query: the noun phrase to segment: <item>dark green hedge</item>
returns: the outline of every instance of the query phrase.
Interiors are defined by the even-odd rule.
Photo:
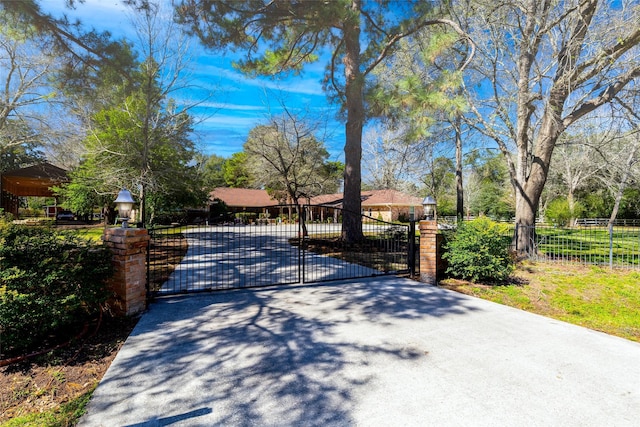
[[[77,330],[98,311],[109,295],[103,283],[112,275],[111,254],[107,248],[70,234],[49,228],[19,226],[0,219],[0,352],[4,354],[32,350],[50,341],[55,341],[56,336],[68,336],[71,331]]]

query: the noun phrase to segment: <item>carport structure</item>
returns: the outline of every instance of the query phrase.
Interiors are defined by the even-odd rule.
[[[55,186],[68,181],[68,177],[66,171],[49,163],[44,162],[24,168],[12,170],[0,174],[0,207],[18,217],[19,197],[26,197],[30,196],[39,197],[55,197],[51,189]]]

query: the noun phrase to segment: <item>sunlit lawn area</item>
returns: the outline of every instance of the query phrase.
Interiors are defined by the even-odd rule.
[[[583,266],[561,265],[549,263],[525,263],[520,266],[515,274],[517,281],[522,283],[502,286],[480,285],[449,279],[440,282],[441,286],[478,297],[582,326],[635,341],[640,341],[640,271]]]
[[[615,227],[610,235],[607,227],[589,227],[559,228],[539,225],[536,229],[536,238],[538,255],[543,255],[553,259],[565,258],[581,260],[585,262],[597,264],[607,264],[632,266],[640,264],[640,227]]]
[[[104,228],[101,226],[96,227],[92,227],[72,229],[79,236],[91,240],[99,242],[101,241],[101,238],[104,232]],[[157,235],[173,235],[181,233],[182,229],[173,227],[161,227],[163,228],[158,228],[153,232]]]
[[[93,227],[91,228],[84,228],[75,230],[76,233],[81,237],[98,242],[101,242],[101,237],[104,232],[104,227]]]

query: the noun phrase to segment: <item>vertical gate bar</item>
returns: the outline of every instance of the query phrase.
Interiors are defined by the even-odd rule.
[[[204,224],[206,224],[206,228],[208,247],[208,255],[211,262],[211,276],[212,278],[210,283],[209,284],[209,289],[212,290],[215,288],[215,280],[213,278],[217,277],[217,270],[216,255],[214,251],[214,243],[213,239],[215,235],[213,226],[211,226],[209,220]]]
[[[246,245],[249,251],[249,267],[244,275],[243,287],[247,287],[250,286],[251,282],[250,278],[252,277],[254,272],[253,268],[255,264],[255,252],[253,249],[253,244],[255,240],[253,235],[254,231],[255,222],[253,223],[250,222],[249,227],[249,231],[247,236]],[[239,277],[243,277],[241,273]]]
[[[244,243],[239,247],[247,246],[247,237],[251,232],[250,228],[248,232],[246,231],[242,233],[238,233],[238,240]],[[236,258],[235,263],[239,266],[241,258],[239,249],[238,251],[234,246],[234,253]],[[242,230],[246,230],[246,228],[251,227],[251,223],[245,224],[245,228]],[[229,280],[235,279],[235,277],[230,274],[229,276]],[[238,281],[238,287],[242,288],[242,282]],[[233,282],[229,282],[229,287],[233,287]],[[248,253],[246,259],[248,259],[250,263],[251,261]],[[237,271],[240,272],[239,267]]]
[[[244,287],[250,287],[254,276],[255,262],[255,249],[254,251],[255,243],[255,237],[254,233],[256,225],[257,217],[256,215],[256,220],[252,223],[250,222],[248,237],[247,242],[247,247],[249,251],[249,265],[244,275],[244,279],[245,279],[243,283]],[[243,277],[242,273],[240,277]]]
[[[199,225],[200,231],[200,235],[202,251],[202,261],[203,265],[202,269],[205,276],[210,279],[201,278],[202,287],[204,290],[211,289],[212,285],[212,279],[213,275],[211,257],[211,249],[209,232],[208,228],[208,224],[205,222],[201,222]]]
[[[306,213],[306,209],[304,205],[303,205],[299,214],[298,221],[299,251],[299,283],[306,283],[306,266],[305,249],[303,246],[305,242],[304,237],[305,239],[304,232],[305,228],[304,224]]]
[[[153,238],[152,229],[148,229],[149,235],[149,242],[147,251],[146,268],[146,294],[147,306],[151,298],[150,281],[150,270],[151,254],[153,247]]]
[[[407,253],[408,258],[407,259],[408,263],[409,273],[411,277],[415,276],[415,224],[416,224],[415,220],[411,220],[409,224],[408,230],[407,243],[408,255]]]
[[[215,265],[215,282],[213,286],[214,289],[218,290],[220,285],[219,281],[223,276],[222,272],[223,270],[223,264],[221,261],[223,260],[220,252],[221,250],[221,245],[219,241],[223,233],[221,225],[217,224],[215,226],[215,231],[212,236],[212,243],[215,247],[214,258],[216,260]],[[217,228],[220,227],[220,229]]]
[[[175,225],[171,230],[172,232],[172,243],[173,243],[171,247],[172,255],[174,262],[177,256],[177,250],[182,247],[181,234],[181,229],[176,229]],[[180,289],[182,286],[182,276],[179,275],[175,277],[179,280],[172,282],[174,286],[172,290],[174,292],[180,290],[175,288],[176,284]],[[177,270],[177,265],[176,268]]]
[[[183,244],[187,245],[187,251],[188,249],[188,242],[186,239],[183,226],[179,224],[178,228],[179,234],[178,232],[180,247],[175,250],[180,252],[177,253],[181,255],[182,249]],[[187,282],[188,269],[187,265],[187,274],[179,274],[180,280],[179,287],[179,291],[183,291],[187,284],[183,282]],[[176,265],[176,269],[177,267],[179,265]]]
[[[195,265],[188,265],[187,269],[188,273],[186,276],[185,281],[186,282],[182,289],[187,292],[191,291],[192,286],[194,269]],[[187,225],[183,223],[183,235],[186,241],[187,246],[189,247],[190,241],[189,243],[188,234],[189,230]],[[195,249],[194,255],[198,256],[197,255],[197,248],[192,248]]]
[[[172,247],[174,263],[181,251],[182,245],[183,244],[182,239],[182,231],[181,227],[176,227],[174,226],[172,231],[173,233],[173,238],[174,244]],[[179,291],[183,288],[182,281],[184,280],[183,275],[177,275],[178,281],[174,283],[174,287],[173,292]],[[178,289],[175,288],[175,285],[177,285]],[[176,270],[178,267],[176,264]]]

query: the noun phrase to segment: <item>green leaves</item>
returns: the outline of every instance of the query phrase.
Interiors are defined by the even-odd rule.
[[[111,255],[106,247],[96,246],[68,233],[61,233],[51,229],[19,226],[0,221],[0,326],[2,333],[2,351],[20,352],[39,345],[52,334],[65,329],[74,329],[97,311],[108,295],[104,282],[112,274]]]
[[[253,179],[248,169],[247,160],[247,153],[243,152],[237,152],[224,162],[222,168],[224,180],[227,186],[234,188],[249,188],[253,183]]]
[[[497,223],[485,217],[481,217],[474,220],[460,222],[453,236],[449,236],[443,256],[448,262],[447,272],[457,277],[475,282],[487,281],[492,282],[500,282],[506,280],[513,271],[515,267],[514,261],[509,252],[510,233],[507,225]]]

